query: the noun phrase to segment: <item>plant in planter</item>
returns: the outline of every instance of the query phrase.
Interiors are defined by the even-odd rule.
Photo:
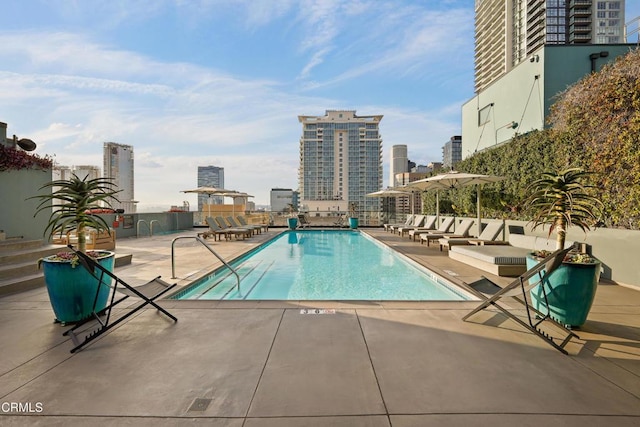
[[[44,233],[50,237],[57,233],[64,234],[71,231],[76,231],[79,251],[90,255],[97,259],[100,264],[112,270],[114,261],[114,253],[109,251],[86,251],[86,236],[88,228],[93,228],[98,233],[105,231],[111,233],[108,223],[100,216],[92,214],[92,209],[102,208],[101,203],[111,207],[112,200],[117,200],[115,196],[119,191],[114,183],[108,178],[80,179],[74,174],[70,179],[52,181],[42,186],[40,190],[50,189],[47,193],[31,197],[41,201],[34,216],[44,211],[50,212],[49,221]],[[105,307],[109,293],[109,286],[100,285],[99,281],[83,268],[76,268],[78,264],[77,257],[68,252],[60,252],[55,255],[43,258],[38,263],[44,267],[45,281],[57,322],[66,323],[76,322],[85,318],[93,311],[94,303],[97,311]]]
[[[545,225],[549,225],[549,235],[556,232],[556,249],[561,249],[565,247],[567,229],[572,226],[577,226],[586,233],[598,220],[603,204],[593,193],[594,186],[585,183],[585,179],[591,174],[578,168],[572,168],[555,173],[547,172],[529,186],[532,192],[526,203],[527,210],[533,214],[533,229]],[[551,274],[542,285],[532,289],[531,295],[535,308],[543,312],[549,311],[552,317],[567,326],[578,327],[584,324],[594,299],[600,272],[600,262],[588,254],[572,251],[565,258],[564,264]],[[540,286],[547,286],[548,298],[548,305],[545,303]],[[529,267],[537,263],[536,259],[528,259]],[[533,252],[532,256],[538,258],[546,254]]]
[[[350,229],[354,229],[358,228],[358,203],[356,202],[351,202],[349,205],[349,220],[348,218]]]

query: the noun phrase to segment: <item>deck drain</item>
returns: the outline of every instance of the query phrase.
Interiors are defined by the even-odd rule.
[[[200,398],[196,398],[189,409],[188,408],[188,412],[202,412],[206,410],[211,402],[212,399]]]

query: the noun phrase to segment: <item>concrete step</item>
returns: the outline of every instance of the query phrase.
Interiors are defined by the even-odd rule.
[[[20,249],[11,251],[7,251],[0,253],[0,266],[4,266],[12,264],[18,264],[31,261],[35,263],[41,258],[57,253],[65,249],[65,247],[60,245],[41,245],[40,247],[28,249]]]
[[[1,278],[0,276],[0,296],[2,296],[10,294],[29,290],[40,287],[45,285],[43,272],[41,270],[37,271],[37,264],[33,263],[36,265],[36,273],[26,274],[19,277]],[[130,264],[132,260],[132,254],[116,254],[114,262],[115,268]]]
[[[35,240],[13,239],[9,239],[0,241],[0,256],[6,252],[23,251],[21,250],[35,249],[44,246],[45,244],[43,240]]]

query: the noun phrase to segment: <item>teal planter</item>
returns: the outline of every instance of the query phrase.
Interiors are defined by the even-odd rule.
[[[600,275],[601,262],[591,264],[575,263],[564,263],[548,277],[548,282],[545,286],[547,291],[548,309],[540,286],[533,288],[530,293],[534,308],[543,313],[549,311],[551,316],[561,324],[573,327],[580,327],[585,323],[594,300]],[[530,268],[537,264],[537,260],[527,256],[527,267]]]
[[[98,280],[79,264],[73,267],[69,261],[47,260],[45,257],[42,261],[45,281],[51,304],[57,321],[64,323],[71,323],[79,321],[90,315],[93,310],[93,305],[98,287]],[[96,306],[96,312],[106,307],[111,288],[103,283],[100,289]],[[113,271],[115,255],[112,251],[110,256],[98,259],[99,263],[110,271]]]
[[[359,222],[358,218],[352,217],[351,217],[347,220],[349,220],[349,226],[351,229],[355,229],[358,228]]]
[[[298,222],[297,218],[288,218],[287,221],[288,221],[288,225],[289,229],[293,229],[292,230],[297,228],[297,222]]]

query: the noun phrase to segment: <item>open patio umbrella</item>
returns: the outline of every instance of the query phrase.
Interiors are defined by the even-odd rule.
[[[209,200],[208,207],[208,215],[209,217],[211,212],[210,209],[210,199],[212,195],[222,195],[226,193],[230,193],[234,191],[216,187],[204,186],[195,189],[189,190],[183,190],[182,193],[187,193],[206,194]]]
[[[425,191],[433,189],[437,190],[442,189],[453,189],[471,185],[477,185],[477,210],[478,236],[481,232],[481,221],[480,204],[481,198],[480,189],[480,185],[488,183],[494,183],[503,180],[505,177],[477,174],[464,173],[456,171],[452,171],[447,173],[438,175],[409,183],[406,186],[419,188]],[[437,215],[439,218],[439,202],[437,193],[436,192],[437,202]]]
[[[224,197],[229,197],[233,199],[232,215],[235,216],[235,203],[238,198],[246,199],[253,196],[243,192],[231,191],[228,192],[220,194]]]
[[[411,196],[411,200],[412,214],[413,212],[413,195],[411,189],[406,189],[389,188],[381,190],[375,192],[366,194],[366,197],[376,197],[380,198],[389,197],[394,197]]]

